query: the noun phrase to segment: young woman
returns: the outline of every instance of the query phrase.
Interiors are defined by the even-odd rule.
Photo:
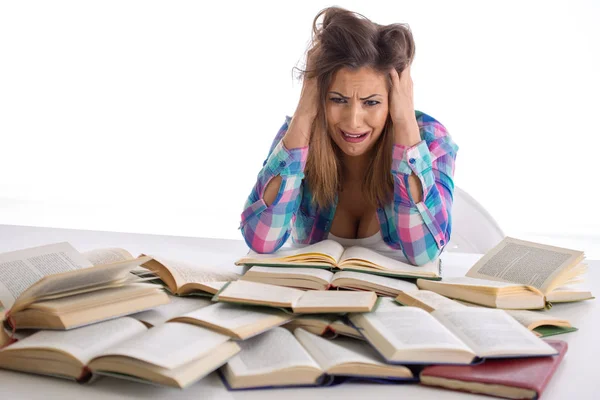
[[[338,240],[342,245],[362,245],[419,266],[437,258],[450,238],[454,166],[458,148],[442,125],[427,114],[414,110],[410,65],[416,52],[410,28],[401,24],[379,25],[358,14],[336,7],[321,10],[313,22],[313,40],[309,51],[300,100],[292,118],[288,117],[276,136],[242,214],[240,228],[248,246],[258,253],[271,253],[280,248],[291,235],[294,244],[305,245],[328,239]]]

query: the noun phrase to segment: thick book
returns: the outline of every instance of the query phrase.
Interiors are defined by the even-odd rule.
[[[364,272],[378,275],[402,278],[420,278],[437,280],[441,279],[441,260],[439,259],[420,266],[415,266],[394,258],[385,256],[367,248],[356,246],[345,248],[335,240],[325,240],[308,246],[297,249],[285,249],[269,254],[261,254],[251,251],[245,256],[236,261],[235,265],[258,266],[305,267]]]
[[[350,314],[349,320],[382,356],[388,363],[413,364],[469,364],[479,362],[483,359],[514,357],[531,357],[553,355],[555,350],[507,314],[504,310],[466,307],[462,308],[441,309],[429,313],[419,308],[402,306],[389,298],[382,298],[377,307],[372,313]]]
[[[562,341],[547,341],[558,352],[556,356],[526,359],[491,360],[479,365],[469,366],[432,366],[424,368],[420,374],[421,384],[468,392],[513,399],[536,399],[540,397],[552,377],[567,351],[568,347],[567,343]]]
[[[587,268],[584,262],[584,252],[505,237],[498,245],[483,256],[467,273],[465,277],[445,278],[440,282],[417,280],[419,288],[436,292],[445,296],[491,307],[510,309],[541,309],[553,303],[576,301],[592,299],[592,293],[577,286],[584,278]]]
[[[368,344],[351,338],[325,339],[301,329],[296,329],[293,333],[283,328],[275,328],[258,336],[240,343],[241,352],[235,356],[219,371],[228,389],[247,389],[298,386],[318,386],[332,383],[332,377],[393,382],[417,381],[409,368],[398,365],[387,365],[373,350]]]
[[[377,301],[378,297],[374,292],[359,291],[323,291],[313,290],[307,291],[291,288],[254,282],[239,280],[227,283],[214,297],[213,301],[280,308],[291,312],[304,314],[311,313],[332,313],[365,312],[371,311]]]
[[[11,329],[29,328],[66,329],[146,309],[166,303],[168,298],[160,286],[145,283],[130,272],[148,259],[144,257],[98,265],[94,265],[68,243],[64,242],[0,254],[0,306],[4,307],[1,317]]]
[[[261,266],[253,266],[239,279],[250,281],[308,290],[325,290],[341,288],[341,289],[373,291],[382,296],[395,296],[401,292],[415,291],[419,289],[415,283],[400,279],[360,272],[350,271],[344,271],[334,272],[326,270],[313,268],[265,267]]]
[[[314,315],[307,314],[303,315],[297,315],[294,319],[282,326],[291,331],[301,328],[311,333],[328,338],[334,338],[341,335],[363,340],[364,338],[359,331],[350,324],[346,323],[345,318],[336,315],[320,314]]]
[[[198,326],[179,323],[167,323],[148,330],[140,321],[127,317],[123,317],[67,331],[40,331],[0,350],[0,367],[30,373],[49,375],[85,382],[95,375],[105,375],[180,388],[184,388],[222,366],[233,356],[239,352],[239,347],[226,336]]]
[[[575,331],[578,329],[573,327],[569,321],[565,319],[555,317],[543,312],[538,312],[526,310],[504,310],[511,316],[522,325],[531,331],[539,337],[546,337]],[[415,292],[401,293],[396,297],[396,302],[408,306],[418,307],[428,312],[431,312],[439,309],[462,308],[467,306],[474,307],[480,307],[471,303],[455,301],[430,291],[424,290],[420,290]]]

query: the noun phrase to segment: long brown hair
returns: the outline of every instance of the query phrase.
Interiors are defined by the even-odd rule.
[[[311,65],[301,71],[304,79],[316,78],[320,102],[318,112],[313,124],[310,142],[310,148],[305,171],[305,180],[313,195],[313,200],[321,207],[327,207],[333,204],[336,194],[342,187],[341,151],[329,135],[325,109],[328,89],[336,72],[343,67],[355,70],[366,66],[387,75],[388,89],[392,88],[388,71],[393,67],[400,72],[413,61],[415,50],[414,41],[409,26],[402,24],[378,25],[360,14],[337,7],[330,7],[320,11],[313,21],[312,40],[309,49],[311,53]],[[369,163],[362,186],[366,201],[375,206],[390,201],[393,193],[393,179],[390,173],[394,138],[391,120],[389,114],[383,130],[372,150],[373,156]],[[323,16],[322,23],[316,22]]]

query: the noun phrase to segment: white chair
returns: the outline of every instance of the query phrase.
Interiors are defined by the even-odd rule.
[[[454,191],[454,198],[452,210],[452,230],[450,240],[444,251],[454,252],[473,253],[483,254],[487,252],[502,240],[505,236],[502,230],[492,216],[486,211],[484,207],[471,196],[459,187],[455,186]]]

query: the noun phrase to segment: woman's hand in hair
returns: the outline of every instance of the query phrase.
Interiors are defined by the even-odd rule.
[[[300,99],[287,132],[283,140],[285,147],[290,149],[308,146],[310,139],[313,123],[316,117],[318,109],[318,98],[317,77],[311,77],[314,70],[314,48],[307,53],[307,68],[304,77]]]
[[[306,70],[304,74],[302,89],[298,106],[297,107],[295,115],[301,116],[314,119],[316,116],[318,108],[318,99],[317,80],[314,76],[315,62],[314,64],[315,51],[314,47],[308,51],[307,55]]]
[[[421,140],[418,125],[416,119],[414,107],[413,88],[413,82],[410,73],[410,65],[407,65],[400,75],[395,68],[390,69],[390,74],[392,82],[392,87],[389,96],[389,110],[391,119],[394,126],[395,138],[395,143],[410,146],[416,144]]]

